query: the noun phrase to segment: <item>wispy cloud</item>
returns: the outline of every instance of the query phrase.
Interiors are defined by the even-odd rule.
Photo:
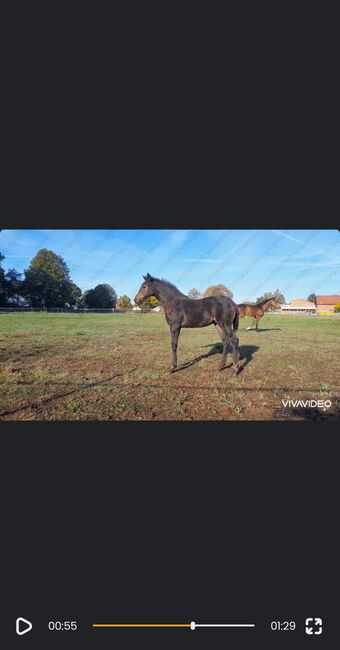
[[[300,262],[285,262],[285,268],[318,268],[338,266],[339,264],[339,260],[335,261],[316,262],[314,264],[312,261]],[[282,262],[275,260],[262,260],[262,264],[268,266],[277,265],[282,267]]]
[[[222,262],[224,260],[219,259],[205,258],[181,258],[179,261],[187,262],[192,263],[212,263],[217,264]]]
[[[326,251],[326,252],[319,248],[314,246],[311,244],[295,237],[290,234],[287,233],[279,230],[274,230],[273,228],[272,232],[276,233],[287,239],[288,239],[306,247],[318,253],[322,254],[326,253],[332,258],[338,262],[338,260],[335,256],[330,253]]]

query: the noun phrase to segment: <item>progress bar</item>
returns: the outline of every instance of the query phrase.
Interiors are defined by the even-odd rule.
[[[192,622],[190,623],[98,623],[92,624],[92,628],[185,628],[193,630],[200,628],[255,628],[255,624],[245,623],[198,623]]]
[[[246,623],[240,624],[230,624],[232,623],[224,624],[208,624],[198,623],[192,622],[190,625],[191,629],[193,630],[197,628],[254,628],[256,624],[250,624]]]
[[[190,623],[93,623],[92,627],[190,627]]]

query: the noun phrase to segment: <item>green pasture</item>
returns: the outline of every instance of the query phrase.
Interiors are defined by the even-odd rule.
[[[267,315],[261,319],[259,332],[245,330],[251,323],[250,318],[241,319],[238,333],[244,368],[238,377],[234,377],[227,359],[227,368],[219,373],[220,340],[214,327],[182,331],[179,340],[178,361],[185,366],[174,374],[170,374],[171,351],[169,329],[162,314],[82,314],[14,313],[0,315],[0,419],[101,419],[148,419],[285,419],[279,408],[283,395],[295,399],[330,398],[335,405],[339,395],[340,360],[340,318],[279,316]],[[335,408],[323,417],[337,417]],[[292,413],[293,420],[303,417],[303,413]]]

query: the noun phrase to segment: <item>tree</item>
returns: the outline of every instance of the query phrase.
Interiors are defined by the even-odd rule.
[[[308,296],[307,300],[314,303],[315,305],[316,303],[316,297],[315,293],[313,293]]]
[[[188,297],[190,297],[192,299],[199,299],[201,298],[201,294],[196,288],[192,288],[188,293]]]
[[[233,294],[230,289],[228,289],[225,285],[221,284],[216,284],[218,285],[213,285],[208,287],[205,291],[203,295],[205,297],[221,295],[225,295],[230,298],[232,299],[233,298]]]
[[[82,292],[81,290],[75,283],[71,282],[70,292],[68,302],[67,304],[71,307],[76,307],[78,308],[82,306]]]
[[[279,305],[284,305],[286,304],[286,300],[283,294],[284,293],[281,293],[280,289],[275,289],[274,293],[270,294],[268,294],[271,298],[274,297],[277,303],[278,301]]]
[[[1,265],[2,260],[6,259],[5,258],[4,256],[1,252],[0,255],[0,306],[4,306],[6,303],[6,285],[5,272]]]
[[[274,292],[266,292],[261,296],[256,299],[256,304],[262,303],[272,298],[275,298],[276,302],[280,304],[285,304],[285,298],[283,294],[281,293],[279,289],[275,289],[277,290]]]
[[[160,305],[159,301],[158,300],[155,296],[151,296],[146,300],[148,300],[151,307],[152,308],[154,308]]]
[[[131,300],[127,295],[123,295],[117,300],[116,307],[121,310],[125,310],[133,308],[132,307]]]
[[[19,304],[25,300],[21,297],[22,289],[22,283],[20,279],[22,274],[14,269],[9,269],[5,275],[6,285],[6,299],[8,304],[14,305]]]
[[[89,308],[96,309],[111,309],[115,307],[117,299],[117,295],[115,291],[110,285],[106,284],[99,284],[93,289],[91,289],[85,292],[83,297],[85,305]]]
[[[340,311],[340,304],[336,304],[334,308],[334,312],[336,313],[339,313]]]
[[[144,310],[151,311],[149,310],[153,309],[159,305],[160,305],[159,301],[158,300],[155,296],[151,296],[149,297],[144,299],[142,303],[141,304],[141,308]]]
[[[6,273],[1,265],[1,261],[5,259],[4,255],[0,254],[0,306],[19,304],[22,298],[20,298],[21,288],[21,284],[20,280],[21,274],[14,269],[9,269]]]
[[[282,304],[286,304],[286,301],[284,296],[282,292],[281,293],[279,289],[276,289],[275,293],[274,291],[274,296],[277,302],[277,303]]]
[[[94,290],[92,289],[85,291],[82,296],[82,301],[85,309],[86,308],[93,308],[93,305],[95,301],[94,296],[93,298]]]
[[[140,305],[142,311],[151,311],[151,305],[149,299],[150,298],[146,298]]]
[[[71,281],[68,268],[62,257],[47,249],[40,249],[32,260],[29,267],[25,272],[25,277],[23,285],[23,291],[30,305],[34,307],[64,307],[68,304],[74,304],[75,298],[75,294],[79,294],[80,289]]]

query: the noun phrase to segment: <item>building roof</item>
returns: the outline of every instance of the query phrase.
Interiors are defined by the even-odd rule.
[[[315,304],[312,302],[307,300],[301,299],[296,299],[291,301],[290,306],[294,308],[300,307],[304,307],[310,309],[315,309]]]
[[[340,295],[328,295],[324,296],[320,295],[319,297],[317,294],[316,299],[316,304],[319,305],[333,305],[340,304]]]

